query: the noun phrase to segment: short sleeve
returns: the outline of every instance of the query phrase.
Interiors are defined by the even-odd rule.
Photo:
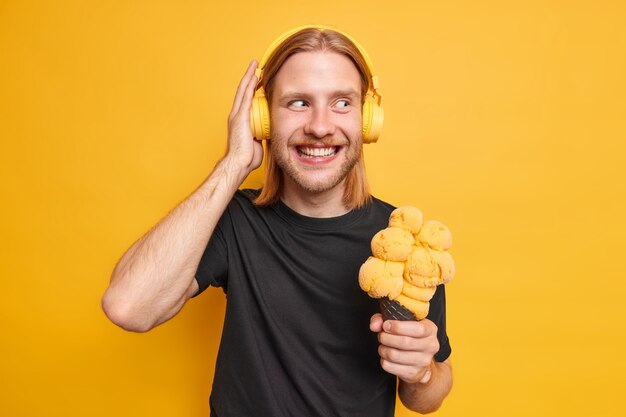
[[[213,233],[202,256],[195,275],[199,288],[198,292],[194,296],[194,297],[200,294],[210,286],[222,287],[226,293],[228,273],[228,256],[227,245],[224,236],[223,229],[224,217],[227,215],[223,215]]]
[[[438,328],[437,335],[440,347],[439,351],[435,355],[434,357],[437,362],[443,362],[451,355],[451,348],[446,329],[446,310],[445,289],[445,285],[439,285],[433,297],[430,302],[430,309],[427,318],[435,323]]]

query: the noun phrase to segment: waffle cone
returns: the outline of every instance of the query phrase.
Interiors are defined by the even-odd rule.
[[[415,314],[401,304],[395,300],[390,300],[386,297],[379,299],[379,303],[382,315],[384,320],[417,321]]]

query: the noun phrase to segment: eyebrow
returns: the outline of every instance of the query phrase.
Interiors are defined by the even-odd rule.
[[[296,91],[288,91],[280,95],[279,100],[285,100],[301,98],[310,99],[313,95],[309,93],[300,92]],[[355,99],[360,96],[360,92],[353,89],[348,89],[344,90],[340,90],[332,92],[331,95],[333,97],[349,97]]]

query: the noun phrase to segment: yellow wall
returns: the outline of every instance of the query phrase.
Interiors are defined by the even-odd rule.
[[[224,150],[226,119],[238,80],[250,59],[259,57],[277,34],[303,23],[322,23],[341,28],[359,40],[369,52],[380,75],[387,121],[380,142],[365,149],[374,194],[395,204],[415,204],[430,218],[440,219],[452,229],[458,274],[448,289],[449,332],[454,348],[455,389],[437,416],[617,416],[626,413],[622,393],[626,380],[623,252],[626,170],[626,28],[626,6],[620,1],[559,2],[439,1],[319,1],[309,2],[276,1],[176,2],[3,1],[0,5],[0,222],[2,257],[0,264],[0,416],[205,416],[225,300],[220,290],[211,290],[191,302],[176,319],[145,335],[126,333],[108,322],[98,306],[113,266],[124,250],[201,182]],[[261,178],[257,173],[245,185],[258,186]],[[397,416],[410,415],[399,405]]]

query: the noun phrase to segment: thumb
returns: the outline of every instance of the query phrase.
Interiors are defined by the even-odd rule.
[[[376,313],[371,317],[370,322],[370,330],[377,333],[381,332],[383,329],[383,321],[382,314],[378,313]]]
[[[423,384],[424,384],[428,383],[431,378],[432,374],[432,370],[430,368],[426,370],[423,376],[419,382]]]

